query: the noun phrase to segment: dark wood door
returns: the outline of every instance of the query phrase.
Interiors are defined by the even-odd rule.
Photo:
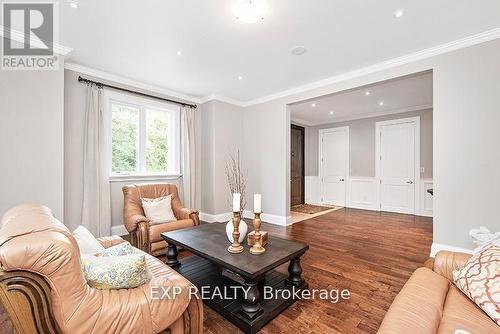
[[[304,157],[305,135],[305,128],[292,124],[291,127],[291,188],[291,206],[300,204],[304,204],[304,199],[305,193],[304,186],[305,182]]]

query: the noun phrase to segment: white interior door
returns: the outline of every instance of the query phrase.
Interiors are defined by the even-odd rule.
[[[346,206],[347,190],[347,181],[349,169],[349,130],[347,126],[341,128],[329,129],[320,131],[320,172],[321,196],[323,204],[342,206]]]
[[[415,143],[415,134],[416,124],[413,122],[383,125],[379,127],[380,143],[379,148],[380,158],[379,165],[380,187],[380,205],[381,211],[386,211],[411,214],[415,214],[415,152],[416,148]]]

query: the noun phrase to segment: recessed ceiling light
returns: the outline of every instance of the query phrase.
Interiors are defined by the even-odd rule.
[[[367,96],[371,95],[371,92],[370,91],[366,91],[365,94]]]
[[[311,107],[315,108],[313,107],[316,107],[316,105],[317,104],[313,103],[312,102]]]
[[[335,113],[332,111],[330,111],[329,114],[332,115]]]
[[[78,2],[75,0],[68,0],[68,2],[69,6],[75,9],[77,9],[79,6]]]
[[[180,56],[182,56],[182,51],[178,50],[180,51],[177,51],[177,55]]]
[[[241,81],[243,80],[243,78],[240,74],[240,76],[238,76],[238,80]]]
[[[305,54],[307,51],[307,49],[303,46],[297,46],[291,49],[291,54],[296,56]]]
[[[238,0],[233,7],[233,13],[239,21],[246,23],[255,23],[264,20],[264,17],[268,10],[268,6],[265,0]]]
[[[401,18],[403,15],[404,17],[405,11],[404,9],[399,9],[397,10],[393,13],[393,14],[395,18]]]
[[[379,103],[379,106],[383,106],[384,104],[383,100],[382,102],[381,100]]]

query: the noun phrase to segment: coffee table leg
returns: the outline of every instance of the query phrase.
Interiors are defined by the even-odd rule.
[[[177,246],[170,242],[169,241],[166,255],[167,259],[166,263],[171,267],[177,267],[181,265],[177,258],[178,257],[178,253]]]
[[[263,309],[260,303],[261,293],[258,287],[258,282],[253,281],[249,280],[246,280],[244,286],[246,293],[243,294],[242,310],[242,314],[246,317],[250,319],[254,319],[254,318],[259,316],[263,313]]]
[[[289,276],[286,281],[289,285],[295,286],[297,287],[303,285],[305,281],[304,280],[301,276],[302,272],[302,269],[300,263],[300,257],[294,259],[292,259],[288,267]]]

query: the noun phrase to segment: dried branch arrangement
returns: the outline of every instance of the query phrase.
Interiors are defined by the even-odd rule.
[[[225,170],[229,188],[230,192],[230,195],[228,199],[228,202],[231,206],[233,193],[241,193],[240,206],[240,213],[242,218],[243,213],[247,203],[246,198],[246,192],[247,180],[246,176],[242,173],[240,159],[239,149],[236,154],[230,153],[229,158],[226,162]]]

